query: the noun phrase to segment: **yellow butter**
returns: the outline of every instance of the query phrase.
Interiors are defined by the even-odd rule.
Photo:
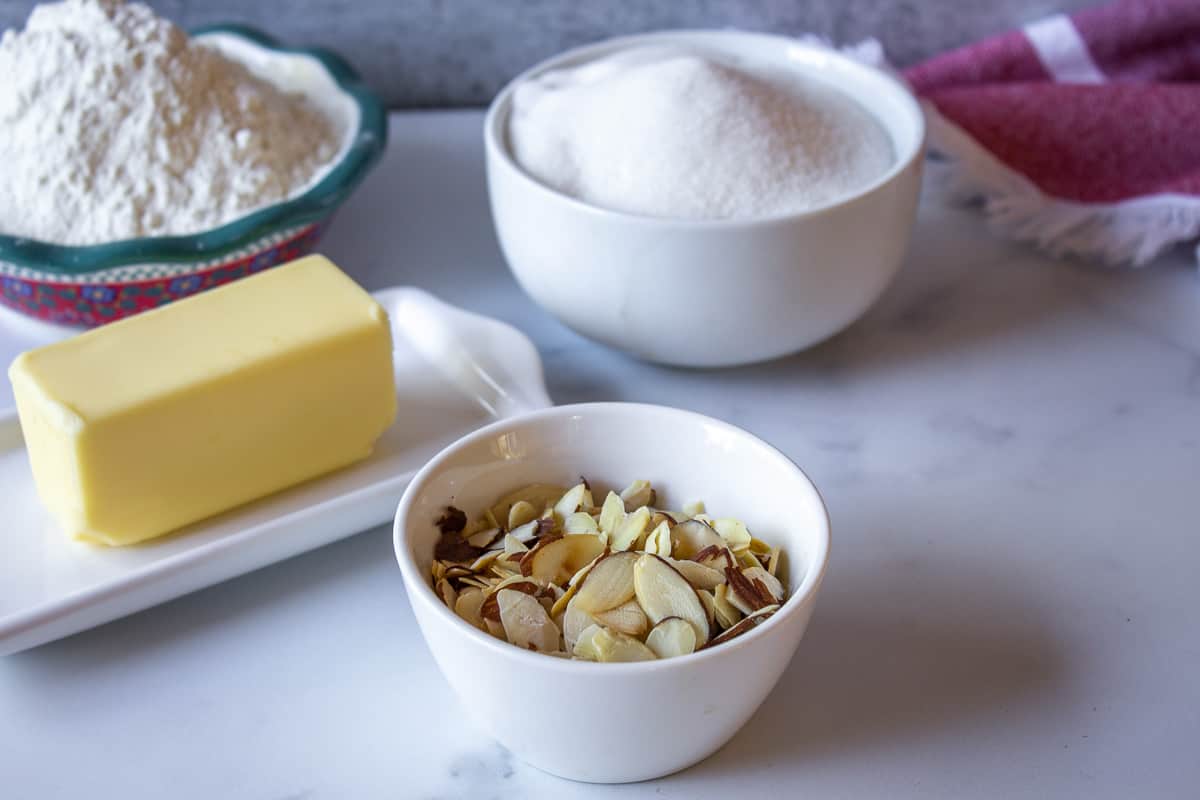
[[[326,258],[312,256],[19,356],[8,370],[40,499],[67,532],[80,539],[114,546],[151,538],[366,457],[397,413],[390,329],[384,309]]]

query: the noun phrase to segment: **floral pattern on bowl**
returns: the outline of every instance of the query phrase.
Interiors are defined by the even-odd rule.
[[[33,317],[52,323],[92,327],[145,311],[286,262],[312,252],[324,231],[325,223],[315,223],[268,237],[257,247],[243,249],[207,265],[185,265],[186,274],[179,275],[180,265],[136,265],[108,272],[125,274],[126,278],[110,277],[108,283],[82,282],[51,273],[43,273],[0,261],[0,304]]]
[[[327,75],[328,81],[355,110],[358,118],[336,163],[308,190],[289,200],[254,211],[217,228],[192,235],[136,239],[86,246],[66,246],[0,234],[0,305],[48,322],[93,327],[144,311],[300,257],[313,251],[337,209],[381,157],[387,140],[386,110],[345,61],[324,50],[283,47],[265,34],[243,26],[219,25],[193,30],[193,36],[227,40],[253,52],[255,58],[298,57],[308,59]]]

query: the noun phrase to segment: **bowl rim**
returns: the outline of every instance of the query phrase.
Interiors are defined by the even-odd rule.
[[[387,114],[380,99],[370,90],[353,67],[341,57],[324,48],[285,46],[261,30],[239,24],[217,23],[190,29],[190,37],[223,36],[240,39],[268,52],[307,57],[315,60],[359,110],[358,124],[339,158],[320,180],[298,196],[258,209],[217,227],[196,233],[173,236],[142,237],[88,245],[66,245],[0,233],[0,260],[51,275],[74,276],[135,264],[202,262],[251,245],[274,232],[309,224],[328,216],[349,195],[383,154],[387,139]]]
[[[656,404],[611,401],[553,406],[497,421],[464,436],[444,448],[421,468],[409,483],[398,505],[393,524],[393,547],[410,603],[420,602],[430,607],[461,634],[488,648],[499,657],[515,659],[532,667],[585,674],[619,676],[668,669],[676,669],[729,655],[742,648],[749,647],[782,625],[785,618],[799,613],[817,593],[828,569],[831,541],[828,507],[813,481],[795,462],[771,444],[740,427],[697,412]],[[499,431],[565,416],[614,410],[618,412],[680,417],[699,424],[715,426],[760,448],[765,456],[788,467],[811,490],[819,508],[823,528],[818,532],[816,552],[800,586],[793,590],[777,612],[753,629],[722,645],[673,658],[627,663],[600,663],[556,657],[524,650],[499,640],[467,623],[444,604],[408,552],[406,532],[401,524],[409,515],[422,488],[432,475],[461,450],[492,437]]]
[[[541,195],[554,198],[575,210],[597,218],[626,223],[694,231],[725,231],[763,227],[821,216],[835,211],[887,186],[924,156],[928,127],[920,103],[902,81],[886,70],[855,60],[830,47],[779,34],[731,29],[697,29],[688,28],[656,31],[615,37],[568,49],[541,61],[523,71],[505,85],[489,105],[484,124],[485,151],[489,159],[501,165],[521,183]],[[522,83],[541,74],[570,64],[577,65],[638,46],[656,44],[683,44],[701,41],[717,42],[737,39],[765,41],[820,55],[844,69],[870,76],[888,86],[893,98],[904,105],[914,125],[913,145],[905,152],[897,153],[890,167],[874,180],[854,191],[808,209],[748,218],[697,219],[653,216],[604,207],[574,197],[545,184],[527,172],[514,158],[507,143],[507,122],[515,89]],[[891,128],[868,107],[865,111],[890,133]]]

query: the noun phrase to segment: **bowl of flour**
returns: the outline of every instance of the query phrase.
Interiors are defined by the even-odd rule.
[[[577,332],[651,362],[708,368],[756,362],[797,352],[834,334],[861,316],[886,288],[902,262],[915,215],[924,143],[924,122],[919,106],[905,87],[891,76],[828,49],[781,36],[730,31],[675,31],[620,38],[566,52],[528,70],[496,96],[484,125],[492,216],[505,257],[517,280],[532,298]]]
[[[282,263],[313,250],[337,208],[381,156],[387,138],[384,109],[344,61],[326,52],[283,47],[261,32],[237,26],[213,26],[187,34],[144,5],[113,0],[68,0],[36,6],[23,29],[4,32],[0,49],[0,163],[6,164],[0,188],[0,304],[50,322],[89,326],[115,320]]]

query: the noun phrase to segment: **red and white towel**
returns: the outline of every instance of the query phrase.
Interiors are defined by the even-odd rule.
[[[925,103],[931,147],[956,161],[959,188],[982,199],[988,217],[1003,233],[1035,243],[1054,253],[1076,255],[1116,264],[1144,265],[1172,244],[1195,240],[1200,234],[1200,0],[1124,0],[1069,16],[1059,15],[931,59],[902,73]]]

